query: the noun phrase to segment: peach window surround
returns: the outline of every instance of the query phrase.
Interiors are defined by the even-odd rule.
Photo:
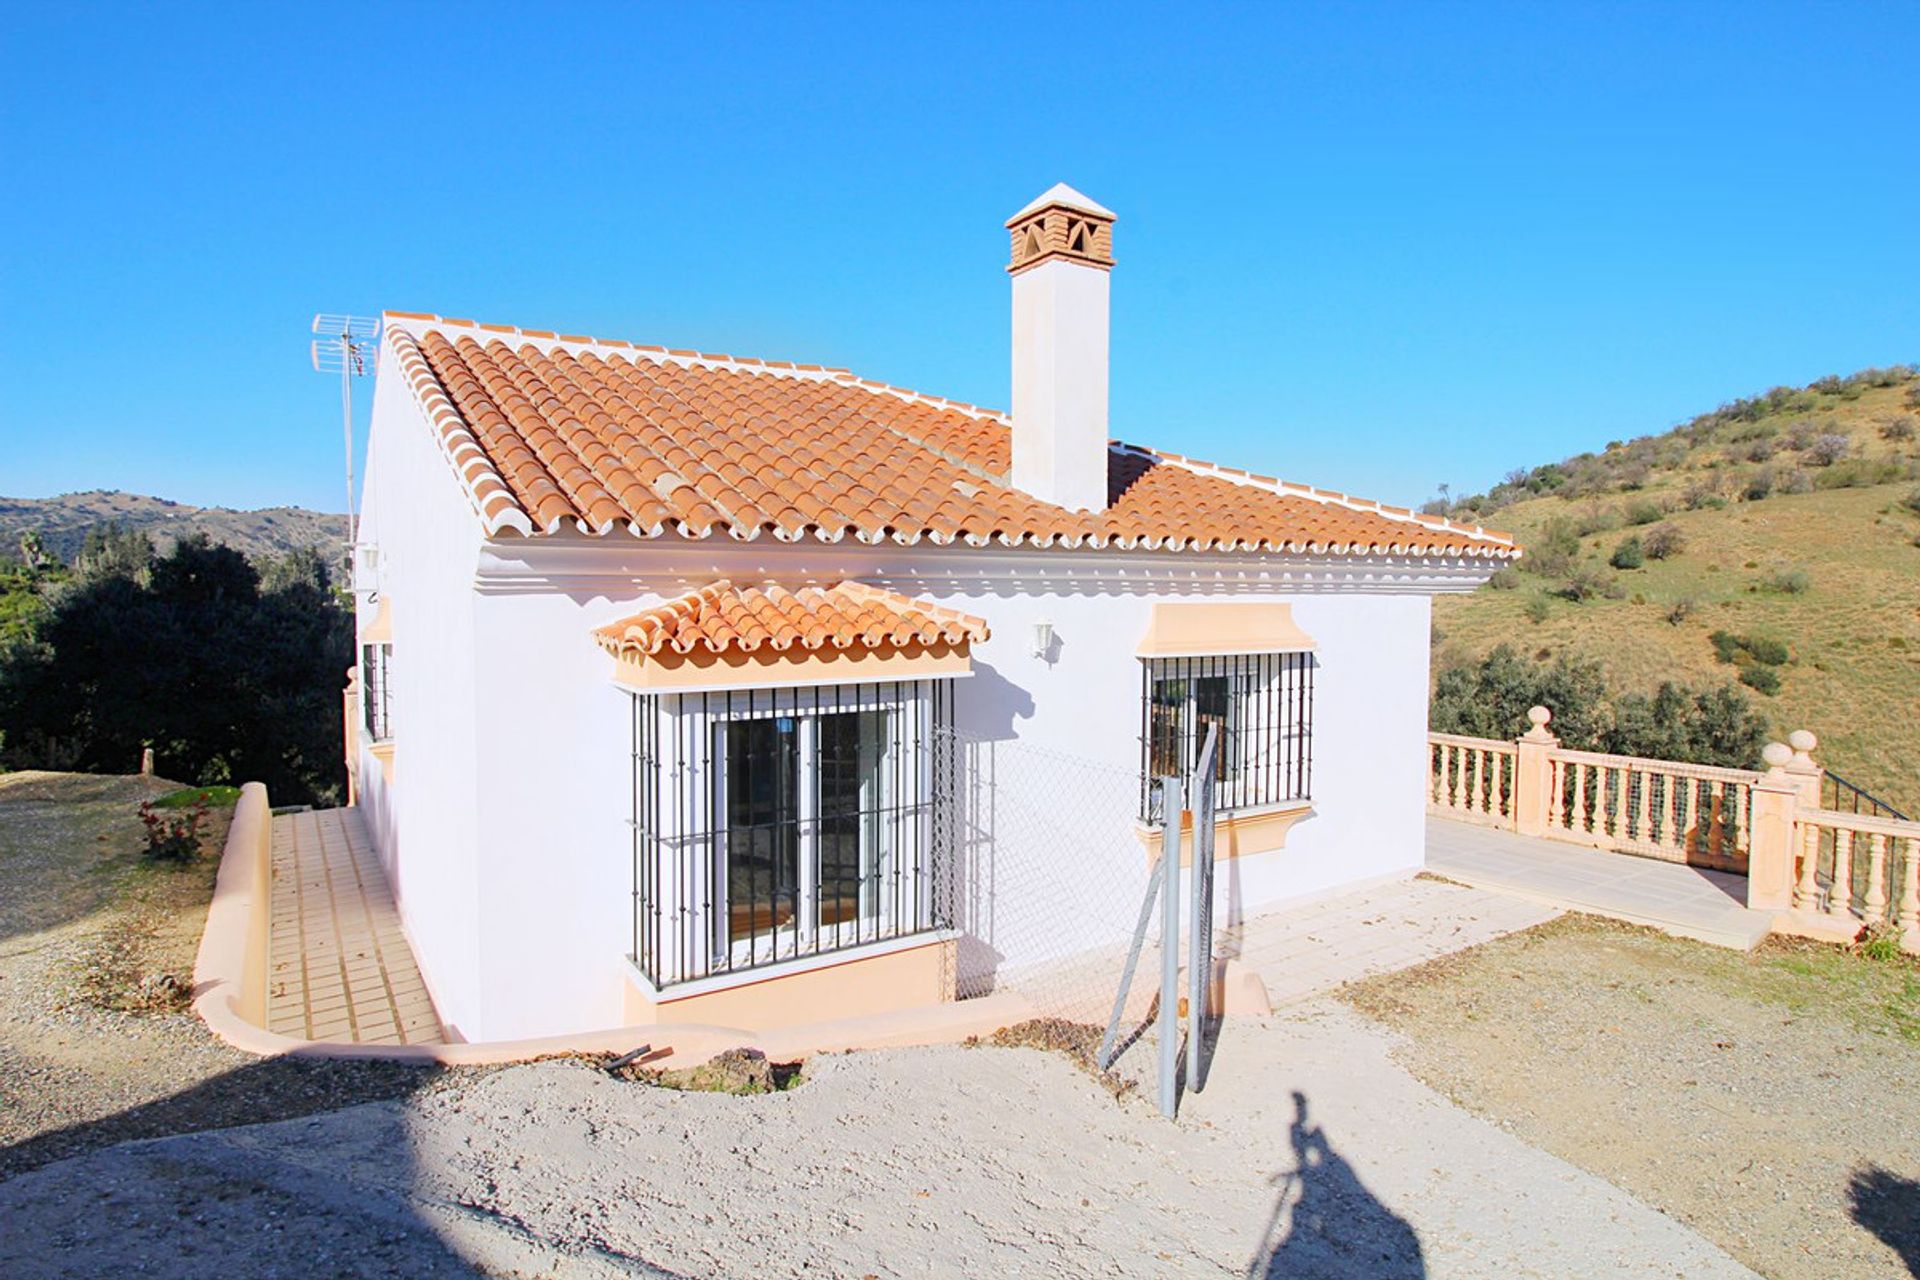
[[[1311,652],[1317,643],[1293,620],[1291,604],[1259,602],[1154,603],[1148,628],[1136,651],[1141,658],[1228,656],[1245,654]]]

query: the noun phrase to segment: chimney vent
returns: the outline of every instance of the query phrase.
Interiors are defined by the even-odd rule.
[[[1116,215],[1064,184],[1057,184],[1009,219],[1013,297],[1012,399],[1013,436],[1012,485],[1043,500],[1076,510],[1099,511],[1107,507],[1109,328],[1109,273],[1113,264],[1112,228]]]

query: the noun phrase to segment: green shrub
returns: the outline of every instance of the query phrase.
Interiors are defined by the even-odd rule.
[[[1683,532],[1675,523],[1667,522],[1656,526],[1642,538],[1642,549],[1647,558],[1659,560],[1669,559],[1684,550],[1687,541]]]
[[[1908,492],[1900,501],[1902,506],[1916,514],[1920,514],[1920,486]]]
[[[1777,671],[1771,667],[1755,665],[1742,668],[1739,677],[1741,683],[1763,694],[1771,696],[1777,693],[1781,686],[1781,680]]]
[[[1640,539],[1635,536],[1629,536],[1616,547],[1609,559],[1610,566],[1619,570],[1639,570],[1644,564],[1644,554]]]
[[[1741,692],[1730,684],[1704,692],[1667,682],[1652,696],[1613,693],[1597,662],[1569,660],[1564,654],[1552,664],[1528,662],[1504,644],[1479,663],[1444,668],[1437,677],[1430,709],[1430,727],[1436,731],[1510,740],[1527,729],[1526,709],[1541,704],[1553,711],[1552,729],[1567,747],[1729,767],[1752,768],[1767,737],[1767,724]]]
[[[1761,589],[1772,593],[1796,595],[1803,594],[1810,589],[1811,581],[1806,570],[1795,568],[1775,570],[1764,578],[1760,584]]]
[[[1666,615],[1666,620],[1670,625],[1677,626],[1681,624],[1696,611],[1697,605],[1693,598],[1687,597],[1675,601],[1670,607]]]
[[[1776,477],[1774,489],[1777,494],[1803,494],[1813,491],[1814,484],[1807,472],[1799,468],[1792,468]]]
[[[1629,525],[1637,526],[1655,523],[1663,517],[1664,513],[1661,507],[1653,501],[1642,500],[1627,504],[1624,514],[1625,522]]]
[[[1898,461],[1884,459],[1880,460],[1857,459],[1834,465],[1819,474],[1812,482],[1815,488],[1822,490],[1870,486],[1897,482],[1905,476],[1906,470]]]
[[[1749,501],[1757,501],[1766,499],[1772,491],[1774,480],[1771,468],[1762,466],[1749,474],[1743,488],[1743,497]]]
[[[1545,622],[1551,613],[1551,606],[1545,594],[1535,594],[1528,602],[1524,608],[1525,616],[1532,622],[1537,624]]]
[[[1487,585],[1494,590],[1512,590],[1517,588],[1521,581],[1518,571],[1513,566],[1509,565],[1498,569],[1488,580]]]
[[[1621,599],[1626,595],[1625,588],[1609,573],[1583,569],[1570,576],[1557,592],[1561,597],[1577,603],[1585,602],[1596,598]]]
[[[1548,520],[1519,566],[1524,570],[1550,577],[1566,573],[1572,566],[1580,551],[1580,535],[1575,521],[1563,516],[1558,516]]]
[[[1914,420],[1911,416],[1900,415],[1886,418],[1881,423],[1879,433],[1883,439],[1896,442],[1913,440],[1916,434]]]
[[[1710,634],[1709,639],[1720,662],[1744,666],[1753,665],[1776,666],[1786,664],[1790,659],[1790,651],[1782,641],[1766,637],[1741,635],[1722,630],[1716,630]]]

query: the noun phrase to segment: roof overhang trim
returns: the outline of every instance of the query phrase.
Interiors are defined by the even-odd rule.
[[[703,648],[684,654],[669,650],[651,656],[630,652],[616,655],[614,683],[634,691],[646,693],[686,693],[739,688],[767,688],[965,677],[971,675],[970,644],[964,642],[927,645],[911,644],[896,646],[777,650],[765,647],[751,651],[732,649],[717,654]]]

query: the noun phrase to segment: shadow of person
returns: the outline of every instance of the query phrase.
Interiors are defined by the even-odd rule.
[[[1849,1186],[1850,1212],[1854,1221],[1871,1232],[1897,1253],[1911,1275],[1920,1278],[1920,1181],[1903,1177],[1877,1165],[1870,1164],[1853,1171]]]
[[[1321,1128],[1309,1121],[1306,1095],[1293,1091],[1296,1115],[1289,1129],[1295,1167],[1276,1173],[1271,1180],[1279,1187],[1263,1240],[1247,1274],[1267,1280],[1419,1280],[1426,1275],[1423,1251],[1412,1227],[1378,1201],[1329,1141]]]

